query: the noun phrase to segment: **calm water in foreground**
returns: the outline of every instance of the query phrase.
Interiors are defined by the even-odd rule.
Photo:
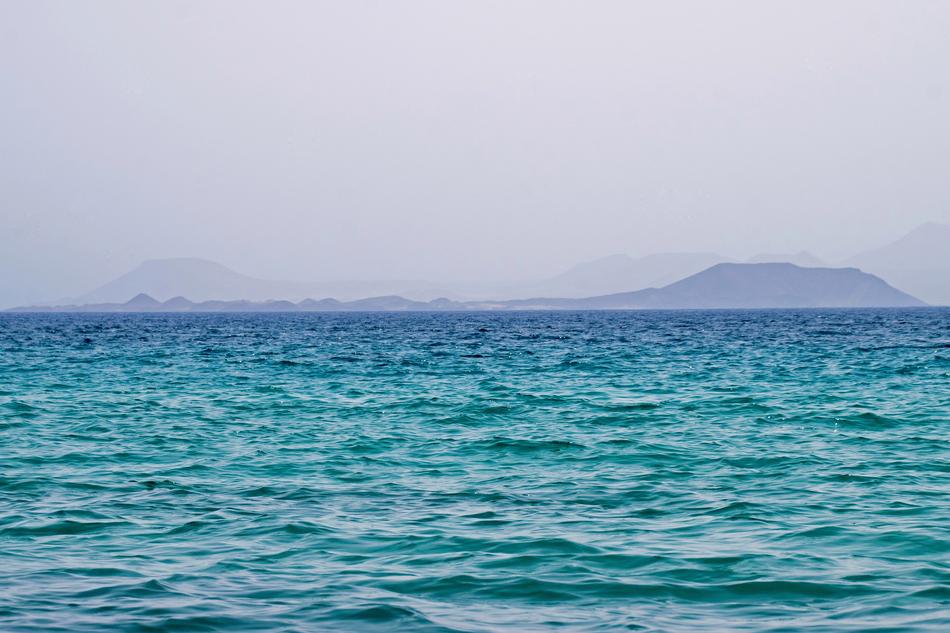
[[[0,631],[550,631],[650,630],[661,631],[948,631],[950,620],[950,310],[458,314],[113,315],[0,315]]]

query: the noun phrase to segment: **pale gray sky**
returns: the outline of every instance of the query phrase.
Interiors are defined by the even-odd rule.
[[[582,260],[620,252],[640,255],[658,251],[711,250],[734,256],[808,248],[830,260],[890,240],[923,222],[950,220],[950,2],[822,2],[386,1],[136,2],[1,0],[0,22],[0,303],[24,302],[83,292],[147,258],[201,255],[250,274],[299,279],[371,278],[516,279],[547,276]]]

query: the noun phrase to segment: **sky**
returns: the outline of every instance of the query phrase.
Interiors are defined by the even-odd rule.
[[[49,299],[87,291],[149,258],[192,256],[213,259],[250,275],[305,280],[365,279],[512,280],[549,277],[576,263],[616,253],[639,255],[669,251],[714,251],[733,257],[807,249],[831,261],[891,241],[925,221],[950,222],[950,3],[924,1],[664,2],[521,0],[178,2],[0,0],[0,306]]]

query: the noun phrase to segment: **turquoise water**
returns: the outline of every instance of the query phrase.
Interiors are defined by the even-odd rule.
[[[947,631],[950,622],[950,310],[884,311],[221,315],[0,315],[0,631],[554,631],[646,630],[661,631]]]

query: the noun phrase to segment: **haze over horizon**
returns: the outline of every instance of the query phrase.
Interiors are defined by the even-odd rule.
[[[122,631],[551,633],[740,631],[750,633],[950,632],[950,441],[950,0],[587,0],[2,0],[0,9],[0,633]]]
[[[579,263],[614,254],[702,251],[743,259],[762,253],[810,252],[831,263],[892,242],[924,222],[950,223],[950,141],[949,4],[941,3],[834,2],[817,11],[792,3],[671,3],[637,6],[621,2],[415,3],[98,3],[109,11],[91,11],[80,3],[6,3],[0,10],[0,192],[0,307],[84,293],[152,258],[204,257],[257,277],[294,280],[393,279],[518,281],[551,277]]]

